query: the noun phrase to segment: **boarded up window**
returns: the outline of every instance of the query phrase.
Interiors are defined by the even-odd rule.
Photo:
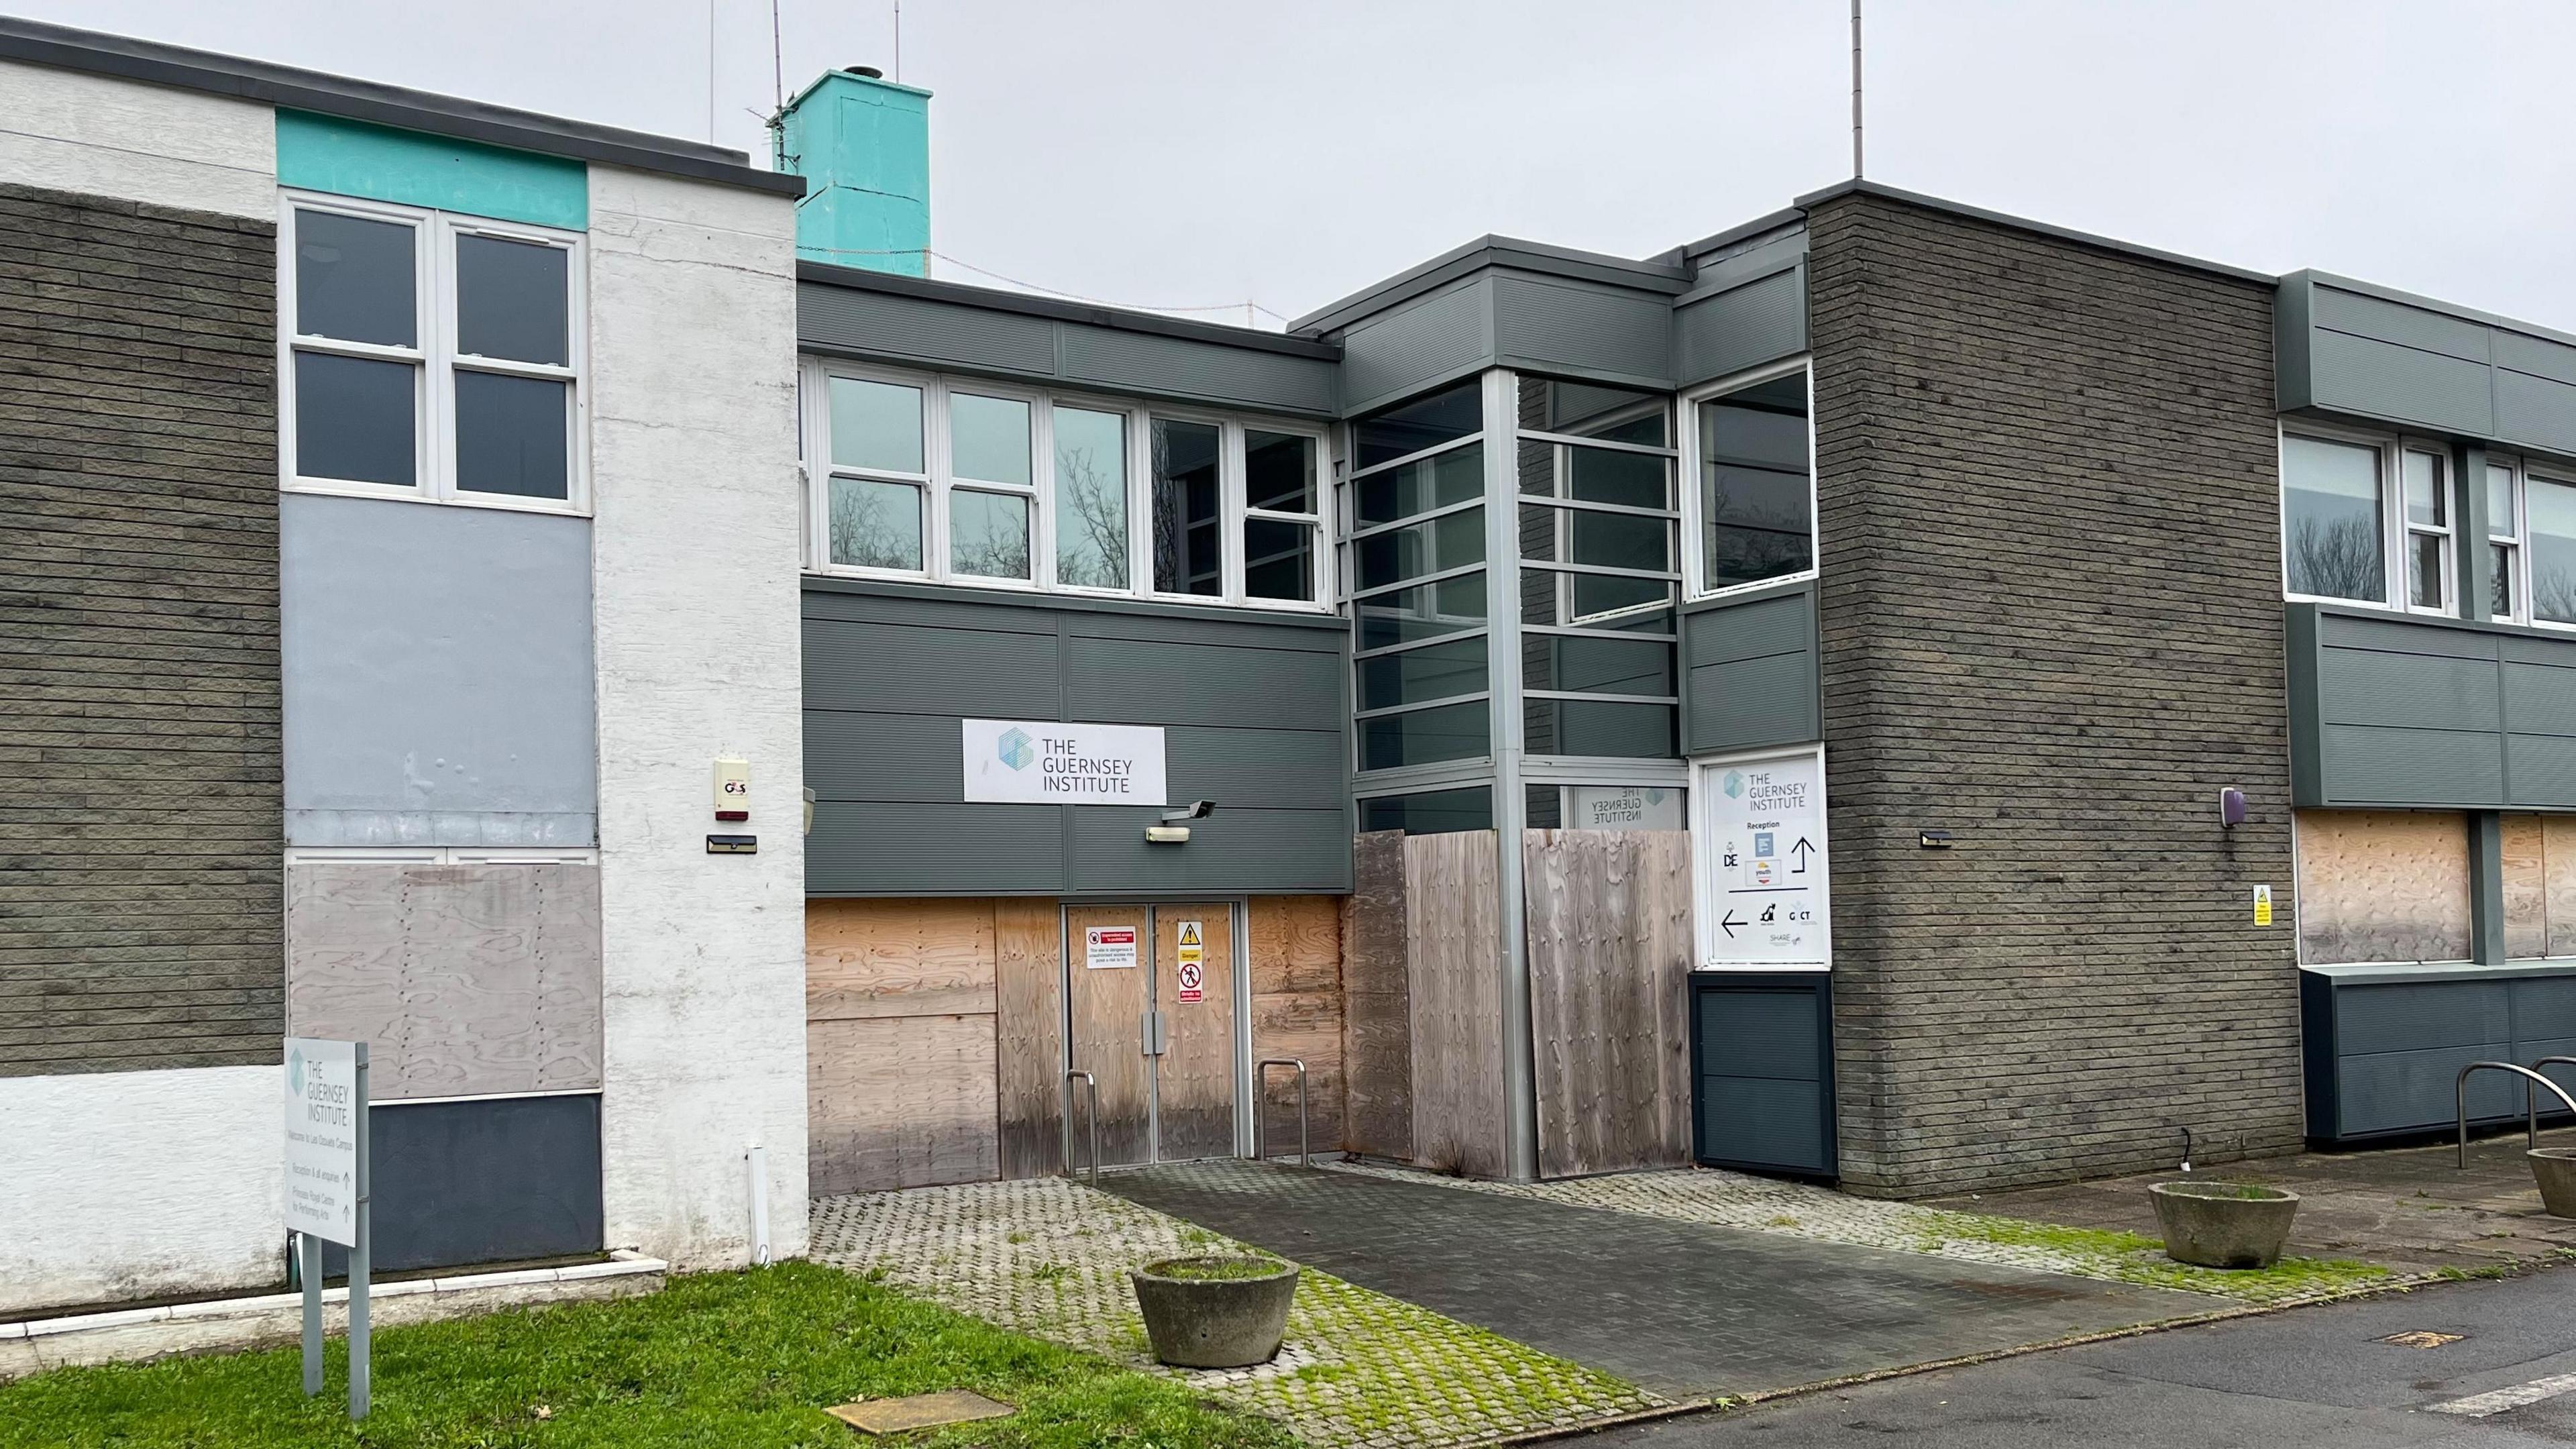
[[[2517,959],[2576,955],[2576,817],[2523,815],[2502,818],[2502,885],[2506,956]]]
[[[2310,811],[2297,812],[2298,890],[2297,902],[2302,962],[2311,964],[2466,960],[2470,953],[2470,893],[2466,821],[2456,812]]]

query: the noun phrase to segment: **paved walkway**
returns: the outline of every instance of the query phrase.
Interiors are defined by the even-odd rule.
[[[1750,1393],[2229,1308],[2228,1299],[1916,1252],[1873,1248],[1496,1191],[1469,1191],[1426,1177],[1210,1161],[1110,1176],[1107,1188],[1132,1201],[1321,1269],[1349,1282],[1612,1374],[1670,1398]]]
[[[2541,1265],[2576,1257],[2576,1221],[2546,1216],[2524,1156],[2525,1138],[2519,1130],[2471,1144],[2467,1170],[2457,1169],[2452,1145],[2303,1154],[2225,1164],[2204,1170],[2210,1177],[2279,1185],[2302,1195],[2289,1251],[2314,1256],[2361,1257],[2409,1271]],[[1946,1200],[1948,1206],[2001,1217],[2148,1233],[2157,1231],[2145,1185],[2177,1176],[2170,1172]],[[2542,1133],[2544,1146],[2576,1146],[2576,1128]]]

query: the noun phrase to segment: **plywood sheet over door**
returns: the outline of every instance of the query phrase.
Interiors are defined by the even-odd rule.
[[[1527,932],[1541,1176],[1558,1177],[1687,1163],[1691,1161],[1688,990],[1691,949],[1689,838],[1684,832],[1534,830],[1526,833]]]
[[[1139,1164],[1151,1160],[1151,1078],[1143,1040],[1143,1020],[1150,1007],[1152,914],[1145,906],[1075,907],[1066,911],[1067,980],[1072,1067],[1091,1072],[1097,1081],[1100,1152],[1103,1165]],[[1090,1124],[1087,1103],[1076,1106],[1076,1153],[1088,1161]],[[1128,934],[1109,934],[1094,942],[1093,932]]]
[[[1318,1152],[1344,1146],[1344,994],[1340,898],[1324,896],[1253,897],[1246,908],[1254,1059],[1285,1057],[1301,1060],[1307,1065],[1311,1141]],[[1296,1124],[1296,1086],[1291,1073],[1283,1069],[1268,1074],[1255,1101],[1269,1132],[1265,1144],[1274,1155],[1294,1148]]]
[[[1480,1177],[1499,1177],[1505,1170],[1506,1105],[1501,1078],[1501,989],[1497,917],[1498,834],[1490,830],[1412,836],[1403,840],[1411,1028],[1414,1158],[1424,1166]]]
[[[1235,1111],[1236,1056],[1233,908],[1225,902],[1157,905],[1154,909],[1154,1003],[1168,1024],[1167,1050],[1158,1065],[1159,1160],[1182,1161],[1232,1155],[1236,1148]],[[1186,999],[1189,939],[1199,942],[1197,1000]]]
[[[807,946],[810,1187],[815,1195],[987,1180],[998,1174],[995,1020],[996,904],[989,900],[814,900],[807,903]]]
[[[1053,899],[1002,899],[994,901],[996,965],[996,1027],[1001,1176],[1014,1179],[1044,1176],[1064,1169],[1061,1105],[1064,1063],[1063,1028],[1063,920]]]

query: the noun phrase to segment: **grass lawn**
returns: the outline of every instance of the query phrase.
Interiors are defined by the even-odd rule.
[[[259,1449],[347,1444],[448,1449],[624,1449],[629,1446],[771,1449],[870,1442],[821,1410],[851,1400],[965,1387],[1019,1407],[1019,1414],[901,1440],[907,1445],[990,1445],[1002,1449],[1069,1449],[1092,1445],[1165,1449],[1292,1449],[1294,1441],[1277,1426],[1205,1403],[1180,1384],[1002,1330],[827,1267],[791,1262],[749,1272],[675,1277],[661,1294],[612,1302],[571,1304],[377,1332],[372,1417],[358,1427],[345,1419],[344,1345],[333,1339],[328,1393],[302,1399],[297,1348],[51,1372],[0,1386],[0,1449]]]

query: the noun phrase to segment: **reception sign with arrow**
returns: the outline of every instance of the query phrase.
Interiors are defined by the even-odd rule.
[[[1826,966],[1830,960],[1828,861],[1821,749],[1807,749],[1707,762],[1700,765],[1698,795],[1703,919],[1710,924],[1702,952],[1709,966]]]

